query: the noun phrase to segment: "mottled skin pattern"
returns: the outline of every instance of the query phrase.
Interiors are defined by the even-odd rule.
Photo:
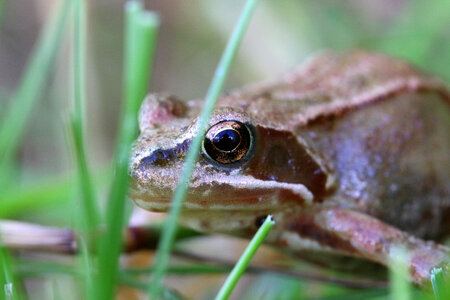
[[[439,244],[450,232],[450,93],[442,82],[418,71],[406,63],[378,54],[356,51],[343,55],[327,53],[312,58],[298,69],[277,81],[249,86],[221,97],[210,121],[210,126],[225,120],[235,120],[247,125],[253,132],[252,148],[244,160],[228,165],[221,165],[208,159],[203,150],[193,175],[182,218],[182,224],[207,232],[220,232],[251,238],[264,215],[273,214],[277,224],[266,241],[311,260],[340,256],[359,258],[389,266],[395,248],[402,247],[408,251],[411,280],[417,283],[427,280],[431,267],[442,266],[448,270],[449,248]],[[202,101],[183,102],[171,95],[149,95],[141,107],[140,122],[141,135],[134,145],[130,168],[132,180],[131,197],[137,205],[149,210],[166,211],[192,137]]]

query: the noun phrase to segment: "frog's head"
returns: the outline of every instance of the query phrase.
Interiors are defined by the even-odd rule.
[[[293,132],[264,126],[254,113],[248,111],[244,105],[230,107],[220,103],[209,120],[209,126],[203,141],[200,155],[191,178],[189,191],[184,206],[184,217],[189,226],[208,231],[236,231],[255,224],[261,216],[295,210],[321,200],[327,186],[327,175],[321,164],[304,144]],[[199,105],[199,101],[183,102],[172,96],[164,95],[148,95],[141,108],[139,122],[141,133],[133,147],[130,168],[130,172],[132,179],[131,196],[137,205],[147,210],[160,211],[167,211],[191,142],[195,133]]]

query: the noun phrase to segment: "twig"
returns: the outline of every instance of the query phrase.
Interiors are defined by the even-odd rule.
[[[2,239],[4,247],[11,249],[9,250],[32,251],[72,255],[78,252],[76,240],[76,234],[73,230],[56,228],[21,222],[5,220],[0,220],[0,235]],[[246,271],[253,273],[271,272],[304,280],[330,283],[350,288],[386,288],[389,284],[385,281],[377,281],[357,279],[349,279],[326,276],[309,272],[303,272],[296,270],[291,270],[267,266],[258,266],[252,265]],[[138,226],[128,227],[124,233],[124,253],[132,253],[139,250],[155,250],[160,234],[160,224],[153,224],[150,226]],[[221,259],[216,257],[209,257],[181,251],[174,251],[172,255],[182,258],[193,261],[201,262],[206,264],[230,268],[236,265],[234,261]],[[177,240],[193,237],[201,235],[200,233],[181,227],[177,235]]]
[[[70,255],[78,253],[77,237],[77,233],[70,229],[64,229],[39,225],[30,223],[6,220],[0,220],[0,236],[2,239],[4,247],[14,250],[36,251],[52,253],[68,254]],[[160,224],[153,224],[150,226],[131,226],[125,229],[123,251],[125,253],[129,253],[144,249],[154,250],[158,242],[160,236],[161,228]],[[176,235],[177,240],[197,236],[202,234],[195,231],[183,228]],[[96,238],[95,235],[90,238]]]
[[[72,230],[49,227],[28,223],[6,220],[2,220],[0,223],[0,235],[2,239],[3,246],[12,250],[38,251],[54,253],[73,254],[77,252],[77,248],[76,244],[75,235]]]

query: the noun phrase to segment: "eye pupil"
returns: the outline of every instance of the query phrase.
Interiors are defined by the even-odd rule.
[[[231,151],[238,147],[241,141],[241,138],[239,133],[232,129],[227,129],[219,132],[215,135],[212,141],[212,142],[216,148],[222,151]]]

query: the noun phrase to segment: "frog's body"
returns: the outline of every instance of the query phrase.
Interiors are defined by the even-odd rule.
[[[316,57],[296,71],[276,82],[250,86],[221,97],[210,121],[211,128],[218,131],[236,126],[247,127],[240,138],[251,137],[247,144],[239,144],[242,149],[217,154],[216,146],[204,146],[192,178],[182,219],[185,225],[207,232],[222,232],[251,238],[264,215],[272,214],[277,222],[267,241],[297,253],[306,252],[328,253],[361,258],[388,265],[395,247],[400,246],[409,250],[412,280],[420,281],[427,277],[431,268],[445,263],[450,249],[422,239],[438,240],[446,237],[450,230],[450,125],[450,92],[437,80],[422,74],[406,64],[382,55],[363,52],[354,52],[343,56],[327,54]],[[130,171],[133,179],[132,198],[142,208],[166,212],[189,145],[195,130],[196,119],[203,101],[190,101],[185,104],[174,97],[150,95],[142,106],[140,118],[141,135],[135,144]]]
[[[442,234],[445,228],[449,229],[450,213],[450,182],[447,177],[450,173],[450,126],[441,126],[445,124],[450,125],[450,106],[435,95],[429,93],[419,95],[412,93],[406,93],[350,113],[346,116],[330,122],[318,122],[300,131],[300,135],[317,151],[326,157],[339,183],[336,190],[328,197],[327,205],[346,207],[366,213],[418,237],[436,239]]]

